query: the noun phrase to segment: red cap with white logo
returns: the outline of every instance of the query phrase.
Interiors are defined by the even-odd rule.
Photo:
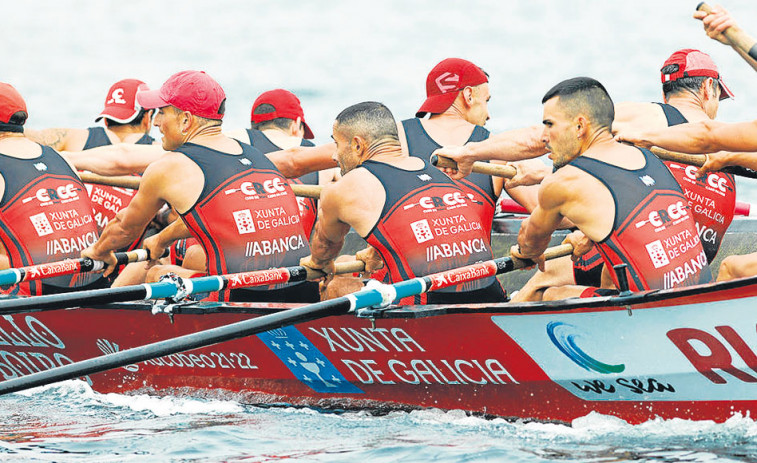
[[[488,77],[483,70],[471,62],[463,59],[455,58],[448,58],[436,65],[427,76],[426,85],[427,98],[416,114],[416,117],[424,117],[427,113],[436,114],[446,111],[452,104],[460,91],[467,87],[477,86],[488,82]]]
[[[139,114],[141,107],[136,100],[136,95],[138,91],[145,91],[150,89],[143,81],[135,79],[124,79],[113,84],[110,88],[106,97],[103,111],[100,114],[95,120],[96,122],[103,118],[109,119],[119,123],[126,123],[130,122]]]
[[[671,73],[661,73],[661,80],[663,84],[670,81],[674,81],[680,78],[687,77],[709,77],[718,80],[721,91],[720,100],[735,97],[723,81],[718,69],[714,62],[708,54],[695,49],[683,49],[675,52],[664,62],[662,69],[666,69],[668,66],[673,65],[668,71],[674,69]]]

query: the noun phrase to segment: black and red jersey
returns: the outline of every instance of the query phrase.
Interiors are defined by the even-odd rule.
[[[318,200],[314,198],[300,197],[298,195],[297,199],[303,226],[308,237],[310,237],[317,217]],[[283,149],[276,145],[261,131],[253,129],[246,129],[250,141],[250,145],[256,148],[265,154]],[[319,172],[312,172],[298,178],[288,179],[291,184],[297,184],[318,185],[319,176]],[[302,139],[300,146],[309,147],[316,146],[307,139]]]
[[[86,188],[93,205],[93,214],[100,234],[109,221],[113,219],[120,210],[126,208],[137,191],[131,189],[104,185],[85,183]],[[103,127],[92,127],[88,129],[88,137],[82,150],[86,150],[112,144]],[[145,133],[135,144],[152,144],[155,140],[150,136]],[[142,237],[141,235],[134,243],[118,251],[130,251],[136,248],[140,244]]]
[[[641,149],[647,164],[641,169],[629,170],[591,158],[580,156],[568,164],[588,173],[602,182],[612,195],[615,205],[615,216],[611,233],[596,245],[606,264],[612,266],[623,263],[627,265],[630,290],[675,288],[709,282],[712,278],[710,270],[689,205],[680,187],[663,163],[647,150]]]
[[[663,161],[680,185],[692,209],[694,218],[697,224],[698,233],[709,262],[715,258],[727,229],[733,219],[736,200],[736,188],[735,179],[732,174],[721,172],[711,172],[703,176],[697,176],[697,167],[672,161]],[[673,105],[657,103],[661,106],[666,117],[668,126],[672,126],[689,122]]]
[[[459,183],[472,200],[472,204],[479,208],[483,223],[490,232],[498,198],[494,191],[492,176],[479,173],[472,173],[459,181]],[[442,147],[427,134],[419,118],[412,118],[402,122],[409,153],[411,156],[418,157],[427,162],[434,151]],[[482,126],[475,126],[473,131],[465,143],[482,141],[489,137],[490,132]]]
[[[384,187],[386,198],[379,220],[365,238],[381,255],[388,270],[391,282],[397,282],[418,276],[422,276],[478,262],[492,259],[488,228],[483,224],[478,210],[465,192],[442,172],[426,163],[423,168],[416,170],[404,170],[382,162],[366,161],[360,165],[377,178]],[[494,276],[439,290],[438,293],[471,293],[470,302],[503,302],[504,295]],[[494,300],[475,300],[474,292],[495,284],[499,289],[499,296]],[[425,294],[400,303],[426,303],[428,299]]]
[[[0,154],[0,170],[5,186],[0,207],[0,239],[7,251],[11,267],[19,267],[79,258],[81,251],[95,243],[98,238],[97,228],[92,213],[92,204],[87,196],[85,187],[66,161],[50,147],[43,146],[41,156],[31,159],[24,159]],[[10,292],[21,295],[38,295],[65,291],[90,285],[102,278],[100,274],[82,273],[20,283]]]
[[[209,275],[223,274],[299,265],[299,259],[310,254],[308,239],[303,230],[296,199],[287,181],[268,158],[258,150],[240,142],[243,151],[242,155],[232,155],[188,142],[177,149],[200,167],[205,177],[203,189],[196,203],[181,216],[189,229],[205,250]],[[256,287],[248,289],[256,291],[289,287],[299,283],[270,287]],[[227,301],[229,295],[227,290],[218,295],[219,300]]]

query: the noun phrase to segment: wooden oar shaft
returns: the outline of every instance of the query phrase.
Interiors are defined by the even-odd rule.
[[[140,177],[134,176],[104,176],[88,172],[80,172],[81,181],[88,183],[135,189],[139,189]],[[320,185],[296,184],[292,184],[291,187],[296,196],[318,199],[323,187]]]
[[[723,34],[731,43],[735,47],[751,57],[753,59],[757,60],[757,41],[748,34],[739,28],[730,27],[724,31]],[[702,11],[708,14],[712,13],[712,9],[706,2],[702,2],[697,6],[697,10]]]
[[[152,299],[170,298],[177,295],[178,289],[175,283],[167,281],[114,288],[106,288],[68,293],[0,300],[0,314],[10,314],[28,311],[45,311],[89,305]],[[209,276],[183,280],[188,294],[194,294],[231,289],[295,282],[322,278],[325,274],[300,266],[216,276]],[[363,260],[336,264],[335,273],[340,274],[361,272],[365,269]]]
[[[9,285],[16,284],[20,282],[62,276],[77,273],[81,273],[100,270],[105,268],[105,262],[86,258],[78,258],[17,268],[13,268],[0,271],[0,285]],[[116,259],[119,265],[149,260],[149,253],[145,248],[132,251],[115,253]]]
[[[80,177],[84,182],[88,183],[112,186],[133,189],[139,189],[140,177],[136,176],[104,176],[88,172],[80,172]]]
[[[495,164],[477,161],[473,163],[472,172],[501,177],[506,178],[513,178],[517,173],[516,169],[509,165]],[[430,159],[431,164],[440,167],[456,169],[458,164],[450,158],[433,154]]]
[[[497,259],[406,281],[383,287],[392,289],[388,292],[377,289],[365,289],[350,295],[251,319],[220,327],[117,352],[21,377],[0,382],[0,395],[15,392],[87,375],[163,356],[209,346],[215,344],[295,324],[336,315],[342,315],[360,309],[387,303],[387,296],[395,300],[433,290],[513,270],[516,264],[510,257]],[[544,253],[556,257],[564,254],[567,249],[564,244],[560,251],[549,250]]]

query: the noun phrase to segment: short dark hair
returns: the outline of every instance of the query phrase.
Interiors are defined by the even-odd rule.
[[[396,120],[390,110],[383,103],[368,101],[353,105],[343,110],[336,118],[337,125],[342,129],[348,130],[350,135],[359,135],[369,142],[384,138],[391,138],[399,142]]]
[[[555,97],[560,97],[562,105],[567,108],[571,115],[582,113],[589,117],[592,123],[598,127],[604,127],[611,129],[614,118],[614,104],[608,92],[600,82],[592,78],[586,77],[576,77],[571,79],[564,80],[553,87],[545,94],[542,100],[543,104]]]
[[[106,116],[102,117],[106,122],[106,123],[109,128],[123,126],[139,126],[141,123],[145,115],[149,111],[154,111],[153,109],[149,109],[141,108],[139,112],[131,121],[122,123],[123,122],[118,122],[111,119]]]
[[[281,118],[276,118],[266,121],[251,124],[251,128],[255,130],[277,129],[282,130],[288,130],[293,120],[292,119],[280,117]],[[253,114],[268,114],[276,112],[276,108],[272,105],[267,103],[263,103],[254,108]]]
[[[685,92],[698,93],[703,83],[709,77],[699,76],[688,76],[669,81],[663,83],[662,88],[665,98],[667,99],[671,96]],[[661,68],[661,73],[667,75],[678,72],[679,68],[679,64],[671,64]],[[719,79],[713,78],[715,84],[719,85]]]
[[[23,132],[23,127],[28,117],[28,113],[24,111],[17,111],[10,117],[7,123],[0,122],[0,132]]]

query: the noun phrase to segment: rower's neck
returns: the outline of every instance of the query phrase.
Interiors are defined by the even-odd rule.
[[[688,122],[698,122],[709,118],[703,108],[703,104],[698,95],[686,92],[670,97],[667,101],[668,104],[676,108],[686,118]]]
[[[128,141],[134,138],[134,135],[138,135],[141,136],[145,135],[144,129],[138,126],[126,125],[123,126],[107,127],[108,130],[116,135],[122,143],[123,142]]]
[[[617,144],[617,142],[614,138],[610,130],[606,128],[601,128],[589,134],[583,144],[581,152],[584,153],[594,148],[608,146]]]
[[[401,158],[408,157],[407,153],[403,152],[401,146],[396,139],[378,139],[368,147],[365,159],[383,162],[389,162]]]

